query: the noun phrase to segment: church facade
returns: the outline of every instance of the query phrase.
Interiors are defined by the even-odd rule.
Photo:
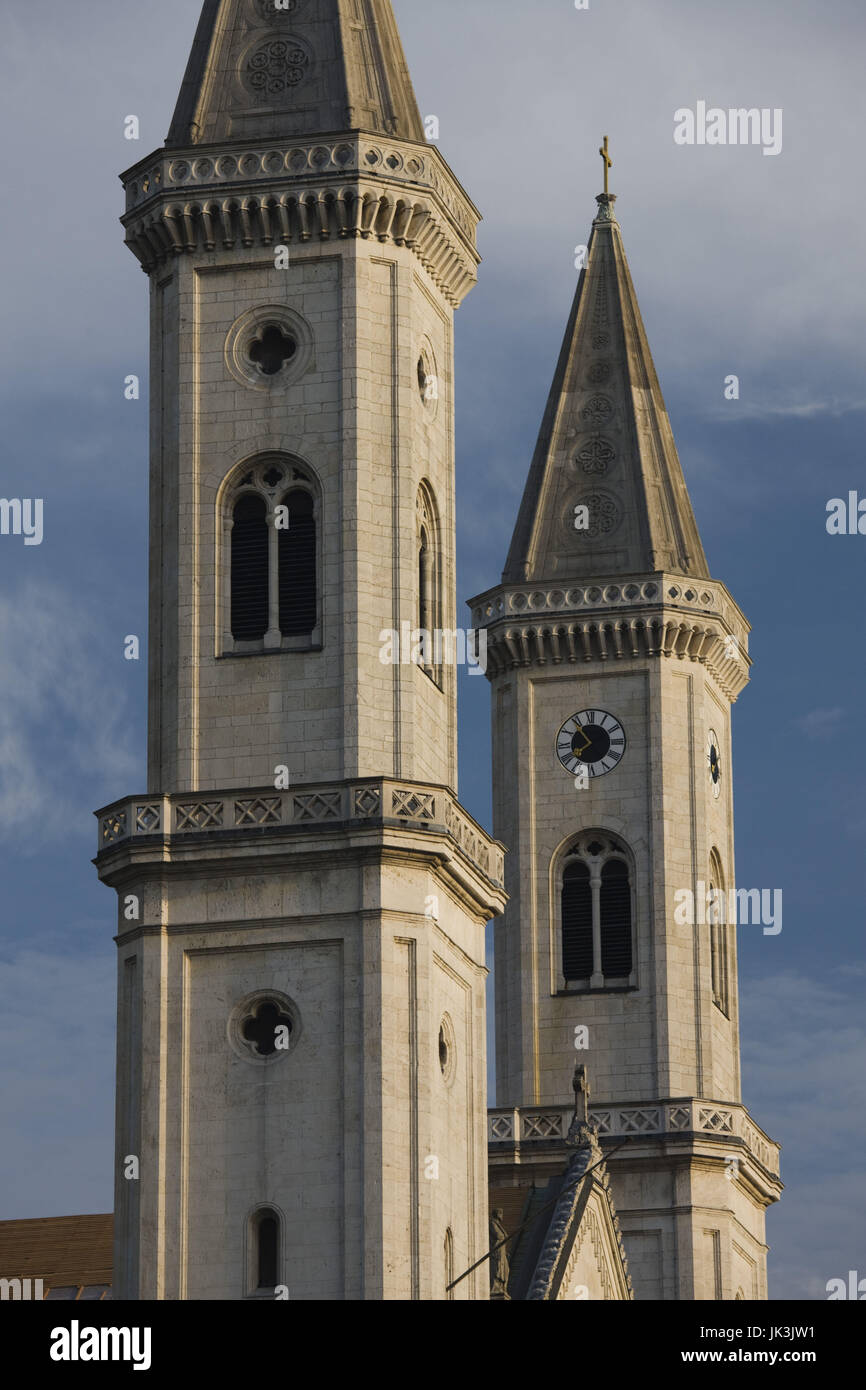
[[[706,881],[724,892],[734,885],[729,710],[748,678],[748,625],[724,585],[710,579],[625,260],[612,194],[602,195],[503,580],[471,603],[472,626],[484,636],[493,698],[494,839],[457,800],[456,667],[438,642],[405,661],[383,659],[383,632],[456,633],[453,315],[477,277],[476,209],[425,135],[389,0],[206,0],[166,146],[124,174],[126,241],[149,278],[152,305],[148,789],[99,811],[98,874],[117,893],[118,1019],[114,1298],[130,1299],[766,1298],[765,1208],[779,1196],[778,1151],[741,1106],[734,929],[676,925],[673,894]],[[486,1112],[485,923],[496,924],[497,1109]]]

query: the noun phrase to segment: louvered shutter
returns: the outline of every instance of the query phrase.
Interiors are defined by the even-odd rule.
[[[279,561],[279,596],[280,630],[285,637],[310,636],[317,625],[317,588],[316,529],[313,499],[309,493],[300,488],[289,493],[283,501],[289,510],[289,529],[278,531]]]
[[[234,508],[231,538],[231,621],[232,633],[236,641],[260,641],[267,631],[269,618],[268,583],[268,535],[266,505],[262,498],[250,495],[240,497]]]
[[[627,866],[622,860],[610,860],[602,867],[600,905],[602,949],[602,970],[605,977],[618,978],[629,976],[632,969],[632,946],[631,893]]]
[[[589,979],[593,972],[592,905],[589,869],[584,863],[567,865],[563,875],[562,898],[562,944],[563,974],[566,981]]]

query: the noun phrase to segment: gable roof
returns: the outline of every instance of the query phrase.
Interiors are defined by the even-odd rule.
[[[564,1174],[551,1184],[552,1192],[558,1187],[559,1195],[546,1226],[542,1225],[537,1238],[533,1265],[522,1273],[525,1292],[515,1291],[512,1296],[531,1301],[555,1301],[569,1296],[571,1284],[582,1256],[582,1269],[591,1268],[604,1300],[631,1300],[633,1294],[622,1237],[596,1128],[586,1123],[574,1123],[566,1142],[574,1150]]]
[[[110,1213],[6,1221],[0,1223],[0,1278],[42,1280],[46,1298],[54,1289],[56,1298],[61,1290],[68,1290],[67,1297],[102,1297],[112,1284],[114,1216]]]

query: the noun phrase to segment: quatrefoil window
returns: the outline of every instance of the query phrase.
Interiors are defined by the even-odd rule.
[[[297,351],[298,345],[294,337],[285,333],[276,325],[268,325],[250,344],[248,350],[250,360],[257,365],[260,371],[267,376],[275,376],[280,372],[285,364],[293,359]]]
[[[247,310],[236,319],[227,335],[225,345],[225,361],[227,369],[241,384],[259,391],[281,393],[302,379],[313,364],[314,339],[311,325],[288,304],[263,304]]]
[[[233,1051],[244,1062],[262,1067],[276,1066],[298,1047],[303,1029],[302,1017],[294,1001],[280,991],[268,987],[249,994],[235,1005],[227,1021],[227,1039]]]
[[[278,1051],[285,1052],[289,1050],[294,1023],[290,1015],[275,1002],[271,1000],[266,1000],[259,1003],[242,1025],[241,1032],[243,1038],[255,1055],[265,1057],[274,1055]]]

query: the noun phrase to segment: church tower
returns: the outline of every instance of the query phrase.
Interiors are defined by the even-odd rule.
[[[705,896],[731,890],[735,881],[730,707],[748,681],[748,624],[724,585],[709,574],[629,272],[612,194],[601,197],[501,585],[472,601],[474,623],[487,629],[493,717],[494,832],[507,847],[508,907],[496,930],[497,1109],[490,1115],[492,1203],[520,1212],[513,1189],[529,1191],[562,1166],[575,1049],[593,1078],[593,1115],[603,1139],[636,1298],[663,1299],[766,1298],[765,1208],[779,1196],[778,1149],[751,1120],[741,1103],[735,930]],[[679,920],[688,914],[688,891],[695,897],[694,924]]]
[[[504,906],[503,853],[457,803],[456,672],[440,649],[407,654],[388,633],[455,628],[452,314],[475,281],[477,212],[424,132],[389,0],[206,0],[166,146],[124,174],[126,241],[149,277],[151,304],[149,742],[147,790],[100,811],[98,873],[118,894],[119,1006],[115,1297],[130,1299],[445,1299],[447,1284],[487,1250],[483,925]],[[448,1296],[486,1298],[484,1268]]]

